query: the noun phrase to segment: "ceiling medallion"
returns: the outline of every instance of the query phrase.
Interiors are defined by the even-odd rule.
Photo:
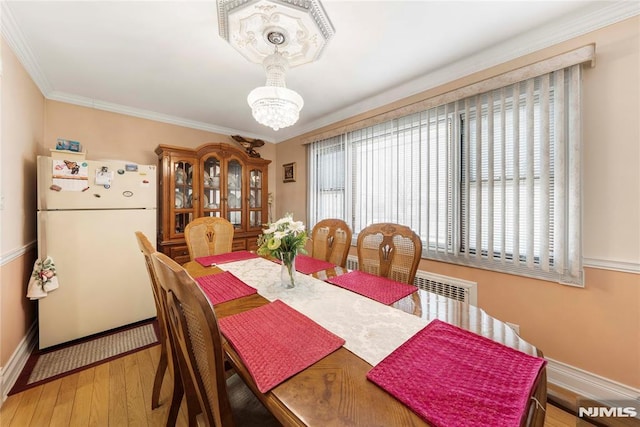
[[[267,77],[266,85],[255,89],[249,94],[248,101],[254,117],[258,122],[271,127],[275,130],[292,125],[298,120],[299,112],[303,105],[303,98],[294,91],[286,88],[285,73],[287,69],[315,61],[319,58],[328,41],[334,35],[334,29],[319,0],[217,0],[218,14],[219,34],[248,60],[254,63],[263,64]]]

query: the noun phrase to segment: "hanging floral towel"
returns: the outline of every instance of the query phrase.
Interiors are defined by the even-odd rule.
[[[44,261],[38,260],[35,261],[31,277],[28,284],[27,297],[33,300],[40,299],[46,297],[49,292],[59,288],[58,280],[56,276],[56,270],[55,265],[51,257],[47,257]]]

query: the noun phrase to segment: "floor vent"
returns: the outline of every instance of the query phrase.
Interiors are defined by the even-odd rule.
[[[419,269],[414,280],[414,285],[424,290],[441,295],[477,306],[477,283],[461,279],[441,275],[420,270]],[[357,257],[349,255],[346,266],[348,270],[355,270],[359,267]]]

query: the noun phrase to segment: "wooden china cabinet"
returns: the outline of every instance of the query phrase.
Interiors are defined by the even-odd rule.
[[[190,260],[184,236],[184,230],[187,224],[196,218],[204,216],[213,216],[227,218],[235,227],[233,250],[253,250],[257,248],[257,238],[268,218],[267,196],[268,166],[271,161],[260,158],[251,157],[244,151],[223,143],[208,143],[194,149],[160,144],[155,151],[159,158],[159,216],[158,249],[181,264]]]

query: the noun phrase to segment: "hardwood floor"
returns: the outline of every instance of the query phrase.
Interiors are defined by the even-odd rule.
[[[0,427],[87,426],[164,426],[171,395],[171,383],[169,376],[165,378],[161,394],[161,406],[152,412],[150,403],[154,375],[159,356],[159,346],[155,346],[45,384],[8,397],[0,410]],[[545,427],[576,427],[576,417],[551,405],[547,405]],[[177,423],[178,426],[187,426],[186,409],[183,403]]]

